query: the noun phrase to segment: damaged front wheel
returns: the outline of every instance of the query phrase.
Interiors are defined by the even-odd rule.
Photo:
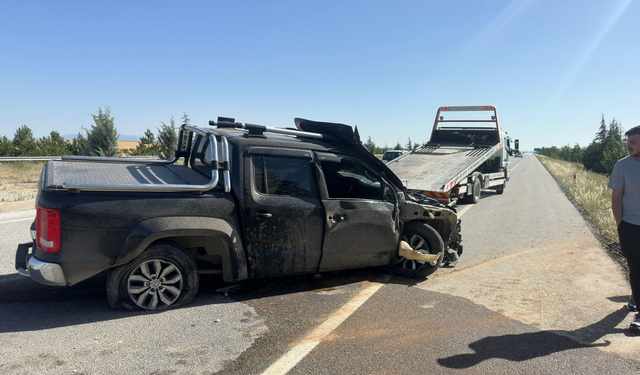
[[[444,243],[440,235],[433,227],[421,222],[410,222],[405,225],[401,240],[409,244],[412,249],[420,253],[425,254],[439,255],[435,261],[431,262],[409,259],[399,256],[395,259],[393,273],[414,278],[422,278],[430,275],[436,271],[442,264],[444,256]]]

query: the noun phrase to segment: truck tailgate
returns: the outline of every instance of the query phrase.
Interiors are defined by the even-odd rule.
[[[452,186],[446,185],[454,185],[488,159],[494,153],[494,147],[477,147],[465,145],[427,145],[414,150],[410,153],[392,161],[387,165],[410,190],[439,192],[450,190]]]
[[[206,184],[210,180],[186,166],[176,165],[148,165],[117,163],[105,163],[57,161],[50,161],[47,165],[45,188],[51,188],[55,189],[62,188],[63,184],[133,185],[139,185]]]

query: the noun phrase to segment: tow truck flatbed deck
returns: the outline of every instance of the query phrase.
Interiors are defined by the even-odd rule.
[[[476,146],[447,144],[443,145],[437,144],[428,144],[392,161],[388,165],[401,179],[409,190],[420,191],[444,192],[449,190],[485,161],[493,154],[497,145],[491,146]]]

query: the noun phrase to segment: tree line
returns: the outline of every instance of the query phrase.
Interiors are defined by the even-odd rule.
[[[602,115],[599,128],[592,142],[586,147],[581,147],[577,143],[572,147],[566,145],[561,148],[554,146],[549,148],[545,147],[541,148],[539,152],[540,154],[554,158],[583,164],[585,168],[597,173],[610,174],[616,162],[627,155],[626,145],[626,141],[621,123],[614,118],[607,126],[604,115]]]
[[[105,108],[99,107],[97,114],[92,114],[94,124],[87,128],[82,127],[79,133],[71,141],[67,141],[56,131],[51,131],[49,135],[35,139],[31,129],[26,125],[20,126],[15,132],[12,141],[5,136],[0,139],[0,157],[15,156],[54,156],[65,155],[114,157],[119,156],[157,156],[163,159],[169,159],[173,157],[176,149],[178,137],[174,119],[172,115],[167,123],[160,121],[161,126],[157,128],[157,138],[151,129],[147,129],[135,148],[119,149],[117,144],[119,136],[109,107],[105,105]],[[184,112],[181,119],[183,124],[190,125],[190,119]]]
[[[67,141],[56,131],[51,131],[49,135],[35,139],[31,129],[26,125],[21,126],[15,131],[13,141],[4,136],[0,140],[0,157],[15,156],[54,156],[65,155],[88,156],[104,156],[108,157],[121,156],[157,156],[163,159],[170,159],[174,154],[177,143],[177,130],[173,116],[169,119],[169,123],[161,122],[161,126],[157,130],[157,136],[151,129],[147,129],[135,148],[123,149],[118,149],[117,144],[119,136],[109,107],[105,105],[105,108],[99,107],[97,114],[92,114],[94,124],[89,128],[82,127],[79,133],[71,141]],[[410,150],[420,146],[418,142],[412,143],[410,136],[404,146],[399,141],[392,149],[386,144],[382,147],[376,145],[370,135],[367,141],[362,145],[373,154],[381,154],[389,150]],[[190,119],[187,114],[183,112],[182,124],[190,125]]]
[[[407,142],[404,146],[399,142],[392,148],[388,147],[386,143],[383,147],[377,146],[370,136],[369,136],[367,141],[363,145],[367,150],[373,154],[382,154],[389,150],[411,150],[420,146],[422,144],[415,142],[417,143],[412,143],[410,136]]]

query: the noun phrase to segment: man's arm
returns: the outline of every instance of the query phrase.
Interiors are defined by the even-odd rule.
[[[623,213],[622,198],[624,190],[622,189],[617,189],[613,188],[612,191],[612,203],[611,201],[613,215],[616,222],[616,226],[619,226],[622,219]]]

